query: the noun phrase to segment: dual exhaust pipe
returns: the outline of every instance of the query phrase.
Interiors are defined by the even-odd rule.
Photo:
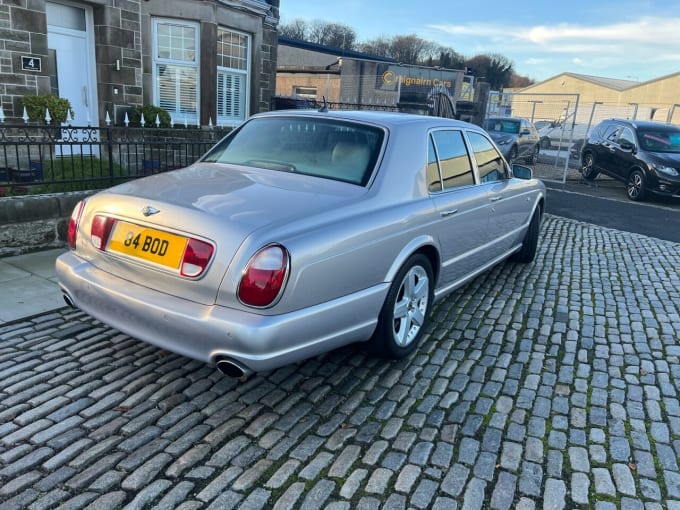
[[[216,360],[216,367],[224,375],[235,378],[240,378],[247,377],[253,374],[253,371],[236,361],[225,357],[221,357]],[[63,291],[63,298],[66,304],[71,308],[77,308],[69,294]]]

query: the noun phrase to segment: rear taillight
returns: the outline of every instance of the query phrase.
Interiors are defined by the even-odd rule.
[[[241,302],[247,305],[258,307],[265,307],[271,305],[279,296],[285,284],[288,275],[289,259],[286,249],[280,245],[270,245],[259,250],[249,261],[243,273],[238,290],[238,296]]]
[[[211,244],[192,238],[188,241],[180,266],[180,275],[190,277],[196,277],[202,274],[205,270],[213,254],[214,248]]]
[[[115,222],[114,218],[98,215],[94,217],[91,227],[91,242],[99,250],[105,250],[113,226]]]
[[[67,242],[70,249],[75,250],[76,246],[77,234],[78,226],[83,210],[85,202],[83,201],[79,201],[74,208],[71,216],[69,220],[67,231]]]

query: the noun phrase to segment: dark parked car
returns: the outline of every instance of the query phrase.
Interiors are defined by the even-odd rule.
[[[517,159],[523,159],[529,164],[534,164],[540,150],[540,138],[538,132],[532,123],[525,119],[517,117],[489,117],[484,123],[484,129],[487,131],[501,151],[506,160],[512,165]]]
[[[649,193],[680,198],[680,127],[649,121],[638,121],[618,119],[610,119],[601,122],[590,132],[581,152],[582,174],[585,179],[592,180],[602,173],[626,183],[627,196],[632,200],[644,200]]]

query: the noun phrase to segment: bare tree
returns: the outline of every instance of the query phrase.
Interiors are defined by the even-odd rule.
[[[356,32],[349,26],[337,23],[327,22],[320,20],[314,20],[311,25],[308,34],[308,41],[319,44],[329,46],[336,47],[349,50],[354,48],[356,40]]]
[[[383,36],[378,37],[378,38],[360,43],[357,48],[362,52],[378,56],[387,57],[391,57],[391,40]]]
[[[526,76],[515,74],[517,73],[513,72],[507,85],[508,87],[515,88],[525,88],[534,83],[534,80]]]
[[[293,38],[291,39],[307,40],[307,36],[309,29],[308,25],[306,21],[300,18],[297,18],[292,21],[280,24],[278,29],[279,35],[286,37]]]
[[[418,64],[425,61],[433,48],[433,43],[425,40],[414,34],[404,36],[395,36],[392,40],[390,56],[399,62],[406,64]]]
[[[433,56],[428,59],[428,65],[441,67],[449,69],[463,69],[465,66],[466,58],[451,48],[440,46],[433,48]]]

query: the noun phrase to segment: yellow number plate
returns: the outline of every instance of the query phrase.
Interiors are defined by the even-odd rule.
[[[117,221],[107,250],[125,254],[178,270],[187,242],[187,238],[154,229],[144,227],[121,221]]]

